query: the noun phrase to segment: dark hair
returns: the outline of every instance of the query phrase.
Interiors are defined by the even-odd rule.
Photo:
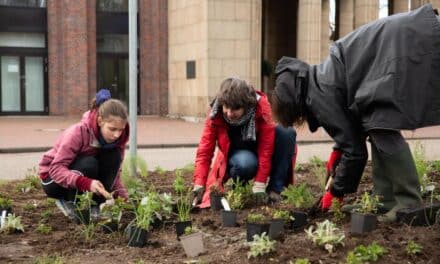
[[[221,83],[219,91],[217,95],[218,104],[223,105],[230,108],[234,110],[241,108],[247,110],[257,104],[256,94],[255,90],[249,83],[244,80],[237,78],[231,77],[226,79]]]
[[[294,126],[298,127],[304,124],[306,117],[302,113],[301,108],[294,100],[290,102],[286,102],[280,99],[278,94],[277,89],[275,89],[270,99],[271,101],[272,114],[275,120],[281,124],[285,127]]]

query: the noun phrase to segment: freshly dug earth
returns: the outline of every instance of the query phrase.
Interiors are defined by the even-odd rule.
[[[196,258],[188,259],[176,237],[173,220],[164,224],[161,228],[153,230],[147,246],[143,248],[127,247],[127,241],[122,231],[106,235],[98,227],[93,238],[87,242],[84,237],[84,226],[73,223],[64,216],[53,204],[47,203],[47,197],[41,189],[23,193],[16,189],[18,182],[10,182],[0,186],[0,196],[13,199],[13,212],[22,217],[25,232],[18,234],[0,234],[0,263],[33,263],[37,260],[47,260],[49,256],[57,256],[66,263],[218,263],[288,263],[298,258],[307,258],[312,263],[344,263],[348,252],[361,244],[368,245],[375,241],[387,249],[387,254],[376,263],[440,263],[440,227],[439,223],[429,227],[412,227],[396,223],[390,224],[379,223],[378,228],[372,232],[362,236],[349,234],[350,224],[348,215],[341,221],[336,224],[346,232],[345,246],[338,246],[332,254],[321,247],[314,245],[303,230],[294,232],[287,229],[282,240],[276,243],[276,252],[266,256],[248,259],[247,255],[249,248],[246,244],[246,232],[244,220],[249,211],[265,211],[265,207],[255,207],[242,210],[239,215],[239,226],[231,228],[222,227],[220,213],[202,210],[192,215],[193,224],[204,233],[206,252]],[[146,180],[149,185],[154,184],[159,192],[171,192],[175,172],[168,171],[164,173],[150,172]],[[321,194],[321,188],[310,164],[302,164],[301,168],[296,174],[296,183],[308,182],[317,198]],[[353,202],[356,196],[372,188],[371,179],[371,169],[368,165],[357,194],[350,195],[344,199],[347,204]],[[415,255],[407,255],[406,246],[410,239],[423,247],[422,253]],[[310,220],[309,225],[327,219],[332,219],[333,215],[328,212]],[[36,231],[41,221],[53,229],[49,234],[42,234]],[[432,173],[431,178],[435,183],[438,191],[440,185],[440,173]],[[193,172],[187,171],[183,175],[189,185]],[[42,220],[47,214],[53,212],[48,220]],[[285,205],[277,204],[270,207],[280,207]],[[431,200],[427,196],[426,204]]]

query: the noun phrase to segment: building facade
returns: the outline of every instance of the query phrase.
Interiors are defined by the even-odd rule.
[[[440,0],[237,0],[138,0],[138,115],[166,115],[182,117],[204,117],[209,102],[214,96],[222,80],[230,75],[247,79],[258,89],[270,93],[274,85],[273,69],[280,56],[294,56],[310,63],[318,63],[326,57],[332,42],[364,24],[385,16],[414,9],[426,3],[432,3],[434,7],[440,7]],[[0,0],[0,115],[79,115],[87,109],[90,101],[99,88],[109,88],[113,96],[128,103],[128,0]]]

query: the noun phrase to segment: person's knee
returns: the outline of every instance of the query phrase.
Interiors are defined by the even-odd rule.
[[[285,128],[279,125],[275,127],[275,134],[276,140],[284,143],[285,142],[290,142],[294,144],[296,143],[296,130],[291,127]]]
[[[248,180],[253,178],[257,172],[258,166],[258,162],[257,158],[255,154],[249,151],[242,150],[237,152],[230,158],[230,173],[231,177],[236,178],[238,177],[244,180]]]
[[[98,162],[96,158],[92,156],[85,156],[83,157],[78,157],[69,167],[70,170],[75,170],[80,172],[85,176],[91,178],[96,178],[98,174]]]

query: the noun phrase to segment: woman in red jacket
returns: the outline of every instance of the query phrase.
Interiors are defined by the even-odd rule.
[[[209,114],[206,120],[202,136],[196,154],[193,191],[198,200],[200,208],[210,207],[209,193],[211,185],[223,188],[223,183],[231,177],[247,181],[253,179],[253,193],[262,201],[266,196],[266,188],[272,198],[279,198],[279,194],[289,181],[288,172],[291,167],[295,148],[296,132],[291,128],[284,128],[280,126],[276,126],[272,119],[270,106],[266,95],[257,91],[245,81],[237,78],[227,78],[222,83],[219,91],[211,106]],[[214,164],[210,171],[211,162],[217,144],[218,150]]]
[[[42,183],[43,189],[49,197],[57,199],[56,204],[66,216],[71,218],[75,216],[73,212],[76,194],[86,191],[94,192],[94,199],[98,205],[111,197],[109,191],[114,191],[115,195],[127,199],[127,192],[121,181],[119,173],[129,135],[129,126],[127,120],[128,115],[126,107],[121,101],[111,98],[110,92],[104,88],[97,93],[96,97],[92,102],[91,110],[87,111],[80,122],[68,128],[57,140],[54,147],[44,154],[39,166],[39,172]],[[99,211],[97,206],[91,211],[96,215]]]

